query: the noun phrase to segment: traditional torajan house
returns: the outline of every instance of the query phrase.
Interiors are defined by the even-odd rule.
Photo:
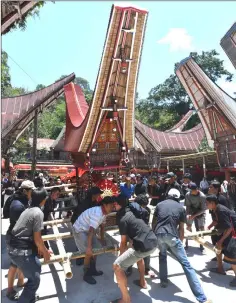
[[[15,23],[16,21],[20,21],[24,16],[38,4],[38,1],[1,1],[1,34],[6,34],[12,27]]]
[[[190,97],[203,125],[209,145],[214,147],[217,153],[218,163],[222,171],[224,171],[227,179],[230,177],[230,173],[236,172],[236,101],[225,92],[209,78],[192,58],[187,58],[179,63],[176,70],[176,73],[182,84]]]
[[[84,169],[94,170],[106,167],[113,168],[118,168],[129,162],[128,153],[134,146],[135,137],[134,132],[134,116],[135,98],[137,79],[140,62],[143,41],[147,17],[147,11],[132,7],[123,7],[113,5],[109,22],[105,44],[92,102],[88,110],[81,88],[72,83],[65,86],[66,106],[67,104],[65,142],[64,149],[70,152],[75,166]]]
[[[235,68],[236,68],[236,21],[221,40],[220,44],[231,61]]]
[[[12,97],[2,98],[1,102],[2,106],[1,118],[2,122],[2,137],[1,143],[2,157],[6,159],[8,158],[9,149],[11,148],[13,144],[27,127],[34,121],[34,126],[35,132],[34,141],[33,146],[34,144],[34,161],[36,156],[37,122],[38,113],[39,113],[45,108],[53,103],[64,92],[63,87],[74,79],[76,75],[72,74],[67,76],[44,88],[34,92],[23,95]]]

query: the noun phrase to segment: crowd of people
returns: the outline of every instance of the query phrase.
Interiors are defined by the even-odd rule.
[[[127,276],[132,274],[132,266],[137,263],[140,277],[135,282],[140,288],[147,288],[145,277],[156,278],[150,267],[150,256],[158,247],[159,251],[159,271],[160,285],[164,288],[168,287],[167,251],[171,253],[182,266],[190,287],[197,301],[201,303],[207,303],[211,302],[206,296],[198,278],[187,257],[186,251],[189,247],[187,239],[184,244],[184,231],[185,225],[190,232],[194,223],[196,231],[202,231],[215,228],[219,231],[217,235],[212,236],[212,242],[217,252],[216,257],[217,267],[209,269],[216,274],[226,275],[222,262],[230,263],[235,276],[230,283],[230,287],[236,287],[236,185],[234,176],[229,183],[214,180],[209,183],[204,177],[199,186],[192,180],[192,176],[188,173],[184,174],[182,182],[177,182],[177,177],[173,172],[169,172],[164,176],[153,175],[148,178],[139,174],[124,175],[120,177],[120,194],[116,196],[109,196],[99,199],[102,193],[101,189],[95,186],[88,190],[86,198],[79,202],[73,212],[71,219],[73,226],[73,234],[78,251],[85,252],[83,280],[90,284],[96,284],[96,277],[104,273],[96,268],[96,258],[93,254],[93,249],[102,247],[105,243],[105,220],[107,215],[115,211],[117,223],[121,237],[119,257],[114,261],[113,268],[121,293],[121,298],[113,302],[124,303],[130,303],[131,299],[127,286]],[[60,177],[48,180],[42,175],[38,175],[33,181],[25,180],[20,183],[2,178],[3,190],[2,195],[7,196],[3,204],[3,218],[9,218],[10,222],[6,237],[6,246],[11,263],[8,273],[8,284],[7,297],[12,300],[18,299],[19,303],[36,302],[36,292],[40,283],[41,266],[38,258],[42,256],[45,261],[50,260],[51,251],[48,243],[43,241],[42,236],[47,234],[47,227],[42,223],[48,220],[50,212],[54,212],[59,195],[61,181]],[[19,299],[13,286],[16,275],[18,275],[18,286],[24,287]],[[206,214],[208,208],[212,218],[212,223],[206,228]],[[45,185],[51,186],[49,195],[45,189]],[[154,210],[152,222],[150,222],[151,209]],[[100,229],[100,240],[96,235]],[[202,244],[199,251],[204,252]],[[81,265],[81,260],[76,264]],[[27,278],[26,284],[23,279]],[[74,179],[68,182],[73,183]],[[184,206],[180,202],[184,201]]]

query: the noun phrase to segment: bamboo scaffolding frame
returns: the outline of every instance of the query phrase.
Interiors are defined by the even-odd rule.
[[[64,256],[63,260],[62,261],[61,260],[65,275],[67,279],[71,279],[73,276],[73,274],[71,268],[70,260],[67,255],[67,253],[64,247],[64,244],[61,237],[59,230],[57,226],[57,224],[53,224],[52,227],[54,234],[56,237],[56,244],[60,255]],[[53,220],[52,214],[51,217]]]

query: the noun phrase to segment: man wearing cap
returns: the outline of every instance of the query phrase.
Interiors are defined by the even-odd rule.
[[[4,208],[4,218],[10,218],[10,225],[7,232],[6,237],[6,242],[7,250],[9,250],[9,244],[11,232],[19,218],[22,212],[29,206],[29,202],[31,199],[32,190],[34,189],[34,184],[31,180],[26,180],[22,182],[22,183],[19,189],[10,197],[8,199]],[[17,272],[18,276],[18,281],[17,286],[23,286],[24,282],[24,277],[22,273],[19,269],[17,271],[17,266],[11,262],[8,273],[8,285],[7,296],[11,301],[16,297],[17,293],[13,287],[16,274]]]
[[[194,221],[196,231],[203,231],[205,230],[206,210],[206,198],[204,194],[200,191],[195,183],[190,183],[189,186],[190,191],[185,195],[185,202],[187,217],[187,230],[192,231],[192,225]],[[203,251],[204,249],[202,245],[200,245],[200,250]],[[186,248],[188,248],[188,241],[186,238]]]
[[[120,189],[122,196],[123,194],[126,198],[130,199],[134,194],[134,186],[135,185],[131,184],[131,177],[127,177],[126,176],[125,183],[120,185]]]
[[[96,270],[96,258],[93,254],[92,249],[98,249],[102,247],[102,244],[98,240],[96,236],[96,230],[101,226],[101,240],[104,241],[104,223],[107,215],[112,212],[114,207],[113,205],[114,201],[112,197],[106,196],[101,202],[101,206],[96,206],[88,209],[83,212],[78,218],[75,222],[73,226],[73,233],[76,245],[78,249],[81,253],[85,253],[84,266],[84,274],[83,278],[87,283],[92,284],[96,284],[96,280],[92,276],[100,276],[104,272]]]
[[[198,302],[203,303],[211,303],[207,300],[197,276],[194,270],[188,260],[185,250],[183,246],[184,232],[184,225],[186,221],[186,213],[184,207],[180,204],[176,202],[180,197],[180,193],[177,189],[173,188],[168,192],[168,199],[157,204],[154,215],[153,225],[153,229],[157,237],[158,245],[160,251],[159,254],[159,268],[161,284],[161,287],[166,288],[168,285],[167,256],[167,249],[172,253],[183,268],[187,279],[192,291],[196,298]]]
[[[175,188],[176,189],[180,192],[180,199],[183,199],[184,197],[181,186],[176,180],[176,176],[173,172],[169,172],[169,174],[168,172],[165,178],[165,180],[168,184],[166,190],[165,197],[168,197],[168,194],[170,190],[171,189]]]
[[[141,194],[146,194],[147,192],[147,187],[144,185],[143,178],[140,174],[137,174],[136,178],[137,184],[135,186],[134,192],[136,196],[140,195]]]
[[[192,179],[192,175],[189,173],[185,173],[183,177],[182,190],[185,197],[186,194],[189,190],[189,184],[190,184]]]

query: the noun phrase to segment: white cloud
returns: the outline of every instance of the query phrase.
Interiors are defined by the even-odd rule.
[[[171,28],[165,37],[157,41],[160,44],[166,44],[170,46],[170,50],[171,52],[184,50],[193,51],[194,49],[193,42],[192,44],[193,37],[189,35],[186,29],[184,28]]]

